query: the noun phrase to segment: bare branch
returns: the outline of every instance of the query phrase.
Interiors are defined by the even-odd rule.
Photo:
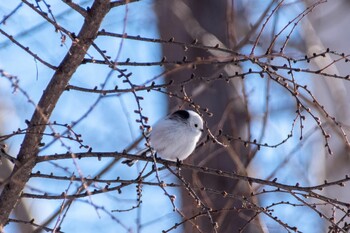
[[[139,0],[116,0],[118,1],[113,1],[110,3],[110,7],[112,8],[124,5],[131,3],[141,1]]]
[[[79,5],[75,3],[71,0],[63,0],[64,4],[65,3],[73,9],[84,17],[84,18],[87,17],[87,13],[86,10]]]
[[[62,62],[52,78],[36,109],[30,122],[31,125],[43,125],[28,130],[30,133],[26,135],[18,155],[18,159],[22,165],[14,168],[10,181],[4,188],[0,197],[0,229],[2,229],[7,222],[8,217],[15,206],[24,187],[30,176],[29,176],[32,169],[35,165],[33,158],[37,156],[39,145],[42,137],[41,133],[45,131],[45,126],[58,100],[65,88],[69,80],[83,59],[88,49],[92,42],[92,38],[96,38],[101,22],[110,9],[108,0],[96,0],[93,5],[90,12],[90,16],[85,22],[78,36],[76,42],[71,48],[69,52]],[[17,171],[20,167],[20,172]]]

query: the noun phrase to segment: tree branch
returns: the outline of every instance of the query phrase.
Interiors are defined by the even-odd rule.
[[[70,0],[63,0],[64,4],[65,3],[73,9],[80,14],[85,18],[87,15],[87,14],[86,10],[79,5],[75,3]]]
[[[110,3],[112,4],[110,4],[111,8],[120,6],[135,2],[137,2],[140,0],[122,0],[118,1],[114,1]]]
[[[349,175],[344,178],[331,182],[325,182],[324,184],[320,184],[312,186],[302,186],[298,184],[293,185],[289,185],[277,182],[277,178],[270,180],[261,179],[239,174],[233,171],[225,171],[208,167],[199,166],[188,164],[183,163],[179,164],[176,162],[169,161],[158,158],[156,161],[158,163],[167,166],[176,166],[182,169],[187,169],[198,172],[209,174],[211,175],[225,177],[231,179],[235,179],[257,184],[264,185],[277,188],[282,190],[306,192],[319,191],[327,187],[334,186],[345,185],[343,184],[350,181]],[[70,159],[73,157],[80,159],[85,158],[95,158],[99,159],[104,158],[116,158],[135,159],[139,160],[152,162],[154,161],[152,157],[142,156],[144,155],[138,156],[133,154],[114,152],[84,152],[82,153],[70,153],[50,155],[36,157],[36,163],[48,162],[49,161]],[[347,203],[338,201],[336,202],[343,205],[347,205]],[[313,195],[315,193],[310,193]]]
[[[96,0],[89,11],[81,30],[75,41],[72,45],[69,51],[59,66],[43,94],[35,110],[29,125],[28,133],[26,134],[18,155],[18,161],[23,165],[19,166],[15,166],[9,181],[2,191],[0,198],[0,231],[8,222],[10,214],[15,207],[24,187],[30,176],[32,170],[36,163],[35,163],[39,148],[43,133],[45,129],[45,124],[47,124],[54,108],[70,79],[83,60],[88,49],[96,37],[101,23],[104,18],[110,9],[110,0]]]

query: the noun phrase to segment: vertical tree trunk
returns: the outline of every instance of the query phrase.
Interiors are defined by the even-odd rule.
[[[215,37],[224,44],[234,40],[228,38],[226,17],[228,8],[226,1],[219,1],[201,0],[184,3],[180,1],[159,1],[155,6],[158,15],[160,35],[162,39],[166,40],[173,37],[177,41],[190,43],[198,38],[198,43],[207,43],[203,40],[210,35]],[[247,126],[247,113],[238,97],[234,81],[229,85],[225,82],[212,82],[207,86],[201,81],[195,81],[185,87],[186,93],[202,108],[207,108],[213,113],[213,117],[204,116],[209,128],[217,133],[216,127],[224,116],[228,119],[222,127],[223,132],[228,132],[233,135],[242,135]],[[243,165],[247,167],[246,150],[238,143],[235,148],[225,149],[221,146],[213,143],[204,150],[199,149],[186,161],[228,171],[237,171],[237,168],[228,150],[234,151]],[[202,174],[196,174],[190,171],[184,171],[183,176],[194,186],[200,186],[201,182],[207,187],[236,194],[250,194],[248,187],[224,178]],[[219,227],[218,232],[237,232],[250,217],[252,213],[246,212],[239,214],[235,210],[213,214],[214,221],[218,223]],[[187,80],[193,72],[195,77],[202,76],[207,77],[215,74],[219,69],[211,65],[199,65],[194,69],[187,69],[167,75],[165,79],[178,81]],[[190,49],[184,52],[174,46],[163,45],[163,53],[167,60],[181,60],[182,56],[187,56],[188,60],[195,60],[199,57],[208,57],[209,52],[199,49]],[[238,200],[234,202],[203,192],[197,191],[202,201],[209,207],[213,209],[240,207],[242,203]],[[187,217],[192,217],[198,210],[192,198],[185,189],[182,194],[183,208]],[[212,232],[213,228],[207,218],[203,217],[193,220],[203,232]],[[260,224],[250,224],[246,232],[262,232]],[[195,232],[193,224],[187,223],[183,232]],[[178,106],[182,104],[171,97],[170,107]],[[168,91],[180,93],[179,89],[172,88]],[[230,28],[230,34],[234,34],[234,29]],[[221,72],[225,72],[222,67]],[[203,91],[198,90],[202,87]],[[242,216],[245,220],[241,221]]]

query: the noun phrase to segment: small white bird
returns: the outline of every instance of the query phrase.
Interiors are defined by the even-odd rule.
[[[191,110],[178,110],[158,122],[153,128],[150,134],[149,141],[151,146],[155,151],[157,156],[163,159],[172,161],[183,160],[187,158],[194,150],[199,139],[203,131],[203,121],[199,114]],[[131,166],[138,161],[129,159],[121,162]],[[147,149],[143,150],[142,153],[146,153],[150,151],[148,147]]]

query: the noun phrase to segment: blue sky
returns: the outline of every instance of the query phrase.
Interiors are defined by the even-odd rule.
[[[150,222],[141,232],[159,232],[170,227],[181,218],[173,212],[169,201],[160,188],[144,186],[143,195],[143,203],[141,208],[127,213],[111,213],[123,224],[118,224],[103,212],[92,207],[91,203],[96,206],[105,206],[109,209],[130,208],[130,200],[136,200],[135,187],[123,189],[123,195],[112,193],[86,198],[73,204],[62,227],[67,232],[76,232],[84,225],[84,232],[128,232],[121,225],[131,226],[136,233],[136,215],[141,214],[142,223]],[[139,126],[135,123],[136,115],[133,111],[136,107],[135,99],[129,93],[116,97],[105,97],[95,109],[75,130],[83,135],[84,143],[93,147],[94,151],[122,151],[140,135]],[[24,6],[0,28],[15,36],[39,24],[39,28],[17,39],[41,57],[57,66],[66,53],[70,43],[61,46],[60,34],[55,32],[51,26],[41,25],[42,19]],[[52,75],[53,71],[44,66],[17,47],[7,43],[4,37],[0,35],[0,58],[0,68],[19,78],[21,86],[34,102],[38,101]],[[12,94],[12,88],[7,80],[0,79],[0,101],[6,105],[6,110],[0,111],[0,119],[5,119],[5,133],[25,126],[24,120],[30,118],[34,108],[21,93]],[[142,1],[128,6],[126,30],[128,34],[155,38],[159,37],[157,29],[156,18],[152,10],[152,1]],[[70,91],[64,93],[59,101],[51,119],[63,123],[69,123],[76,120],[87,111],[98,95]],[[256,176],[264,178],[279,165],[298,142],[297,137],[277,149],[263,148],[250,166]],[[118,61],[124,61],[129,58],[133,61],[159,61],[162,57],[159,44],[124,40]],[[251,110],[254,114],[253,125],[253,135],[258,136],[262,120],[266,79],[258,81],[252,77],[245,80],[251,94]],[[86,87],[99,86],[107,77],[109,69],[101,65],[87,64],[80,67],[74,75],[69,84]],[[68,168],[76,173],[77,166],[85,176],[93,176],[110,162],[107,158],[101,161],[79,160],[76,167],[71,161],[59,162],[55,165],[39,165],[34,169],[46,173],[65,174],[65,171],[58,169],[57,164]],[[267,123],[271,130],[262,140],[273,144],[286,137],[290,130],[293,111],[287,110],[273,115]],[[164,95],[154,92],[141,94],[145,98],[142,102],[144,113],[150,120],[151,125],[166,114],[168,106]],[[276,208],[276,214],[293,225],[293,223],[303,226],[304,230],[313,229],[321,224],[310,211],[303,209],[298,211],[290,207],[280,209]],[[280,182],[293,184],[308,176],[301,171],[307,169],[308,161],[297,152],[291,160],[289,168],[280,169],[276,175]],[[26,200],[29,208],[39,223],[60,205],[61,201]],[[121,33],[123,29],[126,7],[121,7],[112,11],[101,26],[106,30]],[[163,71],[161,67],[127,67],[133,74],[133,82],[142,83],[158,75]],[[121,39],[101,38],[95,42],[114,59],[121,43]],[[61,191],[67,188],[67,183],[53,182],[33,178],[29,183],[31,187],[42,187],[53,192]],[[136,178],[138,167],[115,166],[105,177],[114,178],[119,175],[123,178]],[[65,14],[56,20],[70,30],[77,31],[83,22],[77,14]],[[278,87],[273,87],[277,97],[272,96],[271,104],[277,108],[286,103],[286,99],[278,98],[284,94]],[[57,141],[50,147],[42,151],[42,155],[65,152],[65,148]],[[9,13],[19,2],[12,1],[0,4],[0,17]],[[13,154],[17,153],[23,136],[17,136],[7,141]],[[53,1],[50,7],[56,16],[68,9],[61,1]],[[263,205],[282,199],[290,200],[280,195],[270,195],[260,199]],[[107,88],[124,85],[113,74],[107,83]],[[269,218],[263,218],[270,229],[280,229]],[[74,152],[81,151],[75,143],[67,142]],[[279,16],[281,28],[288,21],[288,17]],[[16,228],[12,224],[5,230],[16,233]],[[179,196],[178,190],[169,187],[169,192]],[[92,50],[88,54],[98,57],[97,53]],[[247,53],[250,48],[243,48],[241,52]],[[168,179],[167,173],[162,173],[161,177]],[[179,197],[176,205],[182,205]],[[252,13],[251,18],[255,20],[256,15]],[[46,143],[50,142],[50,138],[46,138]],[[300,224],[303,218],[307,222]],[[294,173],[296,167],[301,169]],[[311,180],[304,179],[306,184]],[[180,229],[171,232],[180,232]],[[163,81],[158,79],[158,84]],[[64,130],[58,127],[58,131]]]
[[[121,151],[140,135],[139,126],[135,123],[136,115],[132,112],[136,107],[133,97],[128,94],[117,97],[104,97],[90,116],[75,128],[76,132],[83,133],[84,143],[93,147],[95,151]],[[136,200],[136,192],[134,187],[123,190],[123,194],[128,193],[125,201],[125,196],[119,197],[114,193],[107,194],[108,198],[102,195],[92,197],[84,202],[78,202],[74,204],[62,226],[65,232],[74,232],[82,226],[76,224],[77,218],[84,227],[84,232],[95,232],[99,230],[106,232],[120,232],[123,228],[101,212],[101,218],[88,201],[97,206],[107,206],[111,209],[130,208],[130,200]],[[0,67],[20,79],[20,85],[28,94],[33,101],[37,103],[53,72],[41,64],[17,47],[6,43],[6,39],[1,35],[0,42],[0,57],[7,57],[0,60]],[[26,35],[16,38],[40,56],[54,65],[58,65],[70,46],[69,41],[65,45],[60,46],[60,34],[54,32],[54,27],[43,25],[34,31],[29,31]],[[30,119],[34,107],[28,104],[24,96],[20,93],[11,94],[12,89],[8,80],[0,79],[0,86],[1,102],[7,104],[6,112],[2,111],[0,115],[4,118],[11,118],[11,121],[6,120],[5,132],[10,132],[15,129],[25,127],[24,119]],[[51,119],[63,123],[69,123],[78,119],[91,105],[99,96],[71,91],[64,93],[59,101]],[[151,37],[158,37],[155,17],[152,10],[152,5],[150,1],[144,1],[129,7],[126,30],[131,35],[140,35]],[[154,193],[158,193],[160,188],[144,187],[144,201],[141,210],[143,214],[142,222],[148,222],[163,216],[162,221],[168,224],[153,224],[145,228],[145,232],[154,232],[155,226],[160,230],[169,226],[169,222],[177,218],[170,210],[170,219],[166,208],[161,208],[170,204],[163,194],[154,199]],[[124,41],[119,59],[124,62],[128,57],[133,61],[157,61],[161,59],[160,47],[156,44],[139,43],[135,41]],[[15,36],[40,24],[44,21],[27,7],[22,7],[16,14],[7,21],[6,25],[1,25],[2,29]],[[109,71],[103,65],[83,65],[74,75],[69,84],[87,87],[98,86],[103,83]],[[141,93],[145,98],[142,102],[144,114],[148,116],[152,124],[165,115],[167,110],[167,105],[164,96],[154,93],[148,94]],[[26,200],[28,205],[36,221],[40,223],[54,210],[60,205],[61,201]],[[122,32],[125,12],[125,7],[121,7],[112,11],[101,26],[109,31]],[[136,83],[142,83],[152,78],[162,72],[162,68],[156,67],[127,67],[133,74]],[[92,176],[102,169],[110,161],[102,160],[101,162],[91,161],[76,161],[84,176]],[[67,188],[67,183],[47,181],[40,179],[33,179],[29,182],[31,187],[45,188],[55,193],[60,192]],[[77,32],[82,22],[81,18],[76,14],[64,14],[56,20],[70,30]],[[96,42],[101,48],[107,50],[111,57],[115,57],[119,48],[121,41],[117,39],[99,38]],[[112,213],[126,225],[134,228],[137,211],[133,210],[129,213]],[[134,174],[130,175],[130,167],[119,166],[108,173],[108,177],[113,178],[117,176],[136,177],[136,169]],[[38,165],[34,170],[45,173],[66,174],[53,165]],[[20,2],[12,1],[0,4],[0,12],[2,16],[8,14]],[[13,155],[18,151],[23,136],[17,136],[6,142],[10,145]],[[67,7],[60,1],[50,2],[52,11],[56,15],[66,11]],[[67,151],[57,142],[50,147],[42,151],[41,154],[50,154]],[[107,88],[112,88],[116,85],[123,87],[113,74],[111,79],[107,84]],[[77,172],[72,161],[59,164]],[[74,151],[79,151],[77,144],[68,142]],[[17,232],[12,223],[6,230],[10,232]],[[93,56],[98,56],[92,49],[89,54]],[[141,9],[147,14],[138,14]],[[52,141],[47,137],[46,143]],[[57,128],[58,132],[65,130]],[[157,80],[158,84],[163,81]]]

